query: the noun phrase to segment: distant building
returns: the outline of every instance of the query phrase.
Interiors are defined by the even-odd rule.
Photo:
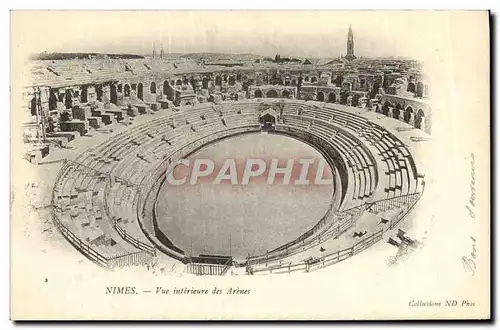
[[[351,61],[357,58],[354,53],[354,38],[352,28],[353,27],[349,26],[348,36],[347,45],[347,53],[345,57],[345,58],[347,61]]]

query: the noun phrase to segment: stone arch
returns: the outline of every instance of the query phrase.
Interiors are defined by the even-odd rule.
[[[422,82],[418,82],[416,88],[416,96],[419,97],[423,97],[424,90],[424,86]]]
[[[340,97],[340,104],[345,105],[347,104],[347,102],[349,94],[348,92],[341,92]]]
[[[124,86],[124,97],[130,97],[131,88],[130,85],[126,84]]]
[[[222,79],[218,74],[215,79],[215,85],[217,86],[221,86],[222,84]]]
[[[412,82],[410,82],[407,87],[407,91],[413,93],[415,93],[416,89],[415,84]]]
[[[137,98],[141,100],[144,100],[143,91],[143,85],[140,81],[140,83],[138,83],[137,88]]]
[[[289,98],[290,96],[290,92],[287,90],[283,90],[282,95],[283,98]]]
[[[156,94],[156,89],[157,91],[156,84],[153,80],[153,82],[151,82],[150,87],[150,93],[152,94]]]
[[[278,98],[278,94],[276,90],[272,89],[268,91],[267,90],[266,97],[271,98]]]
[[[34,96],[33,97],[29,103],[29,105],[30,111],[32,116],[36,116],[37,114],[37,98],[38,97]]]
[[[393,118],[395,119],[399,119],[400,117],[400,113],[402,109],[402,107],[400,103],[397,103],[395,108],[393,110]]]
[[[314,76],[312,77],[311,78],[311,83],[316,83],[317,82],[317,78],[318,77]]]
[[[352,97],[351,102],[351,106],[356,107],[360,106],[359,105],[359,103],[360,95],[356,94]]]
[[[328,102],[331,103],[335,103],[336,101],[336,96],[334,92],[331,92],[328,97]]]
[[[171,101],[174,101],[175,95],[174,90],[168,81],[169,80],[165,80],[163,84],[163,94],[166,95],[167,99]]]
[[[208,89],[209,82],[209,78],[205,77],[203,77],[202,80],[202,89]]]
[[[415,128],[421,129],[423,125],[422,125],[425,121],[425,114],[423,110],[422,109],[418,109],[417,114],[416,112],[414,124]]]
[[[388,116],[390,107],[391,107],[391,103],[388,101],[384,102],[384,103],[382,107],[382,113],[387,116]]]
[[[110,86],[110,102],[116,105],[118,100],[117,89],[117,85],[113,83]]]
[[[65,94],[65,108],[68,109],[72,108],[72,104],[73,102],[72,97],[73,99],[73,94],[72,90],[68,89],[66,89]]]
[[[413,114],[413,110],[411,106],[408,106],[405,111],[403,115],[403,118],[404,122],[409,123],[411,119],[411,115]]]
[[[182,84],[182,80],[181,79],[177,79],[175,84],[178,86],[181,86]]]
[[[316,96],[317,101],[324,102],[325,98],[325,96],[323,92],[319,92],[318,94],[317,92],[317,98]]]
[[[255,90],[254,93],[255,98],[262,98],[263,95],[261,90]]]

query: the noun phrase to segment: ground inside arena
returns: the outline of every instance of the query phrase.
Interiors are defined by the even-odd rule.
[[[210,254],[227,255],[243,259],[248,255],[264,254],[269,251],[295,239],[314,226],[326,212],[332,200],[333,188],[331,184],[313,184],[316,171],[312,166],[308,176],[312,184],[306,185],[283,184],[284,175],[277,174],[274,184],[267,184],[268,170],[261,176],[251,179],[247,185],[235,184],[224,184],[214,185],[212,180],[200,180],[194,185],[187,184],[175,186],[166,184],[161,189],[157,203],[157,217],[160,228],[175,245],[183,250],[189,255]],[[279,167],[284,166],[282,161],[293,159],[305,159],[324,160],[318,151],[306,144],[288,137],[261,133],[253,133],[230,138],[204,148],[193,154],[186,159],[212,159],[216,165],[223,164],[227,158],[235,158],[238,165],[246,159],[280,159]],[[332,172],[326,163],[322,177],[326,179],[331,178]],[[294,165],[293,176],[297,175],[298,171]]]

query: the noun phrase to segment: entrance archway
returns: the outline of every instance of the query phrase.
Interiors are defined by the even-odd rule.
[[[282,97],[285,98],[289,98],[290,96],[290,92],[288,90],[284,90],[282,93]]]
[[[178,86],[181,86],[182,84],[182,80],[180,79],[179,78],[176,82],[177,87]]]
[[[261,90],[255,90],[254,94],[255,98],[262,98],[262,94]]]
[[[316,83],[317,81],[317,77],[313,76],[312,78],[311,76],[311,83]]]
[[[319,92],[317,95],[317,101],[324,102],[325,96],[323,92]],[[311,81],[312,83],[312,80]]]
[[[266,93],[266,97],[271,98],[278,98],[278,94],[276,90],[270,90]]]
[[[221,86],[222,84],[222,78],[220,76],[216,76],[215,81],[215,85],[217,86]]]
[[[151,82],[150,89],[150,93],[152,94],[156,94],[156,84],[155,82]]]
[[[336,97],[335,93],[330,93],[328,97],[328,102],[331,103],[335,103],[336,101]]]
[[[259,122],[261,125],[262,129],[271,129],[275,126],[276,122],[276,118],[272,113],[275,111],[273,110],[267,110],[270,111],[265,113],[259,117]]]

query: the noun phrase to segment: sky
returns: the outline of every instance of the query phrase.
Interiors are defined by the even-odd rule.
[[[92,52],[150,54],[155,41],[158,52],[162,42],[167,53],[206,52],[252,53],[260,55],[273,56],[278,53],[284,56],[333,58],[345,53],[348,27],[352,24],[355,40],[355,55],[370,57],[399,56],[420,58],[433,47],[441,47],[439,42],[446,33],[447,12],[394,11],[390,12],[356,11],[347,12],[337,11],[12,11],[11,16],[11,42],[13,47],[21,47],[30,52]]]

